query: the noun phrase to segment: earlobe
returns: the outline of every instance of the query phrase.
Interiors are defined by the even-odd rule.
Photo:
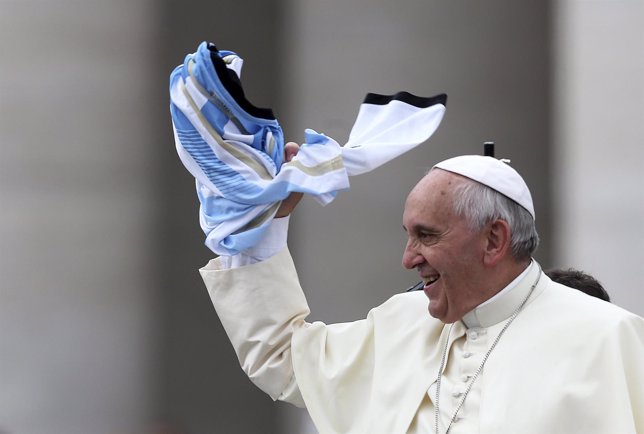
[[[486,265],[493,266],[497,265],[506,255],[509,250],[511,239],[511,231],[509,225],[506,221],[497,219],[488,224],[486,235],[486,247],[484,257],[484,261]]]

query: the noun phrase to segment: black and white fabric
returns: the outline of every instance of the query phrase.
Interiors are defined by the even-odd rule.
[[[428,98],[418,97],[406,92],[390,95],[368,94],[361,106],[347,143],[342,147],[334,139],[310,129],[305,130],[305,141],[293,161],[284,162],[284,139],[282,130],[271,110],[255,107],[245,97],[240,79],[243,60],[234,52],[217,49],[213,44],[202,42],[195,53],[187,55],[184,62],[173,71],[170,77],[170,106],[177,152],[183,164],[195,178],[200,205],[200,224],[206,235],[206,245],[217,255],[232,255],[258,244],[283,199],[294,191],[313,195],[320,204],[329,204],[338,191],[349,189],[349,177],[370,171],[413,148],[428,139],[438,127],[444,115],[447,96],[443,94]]]

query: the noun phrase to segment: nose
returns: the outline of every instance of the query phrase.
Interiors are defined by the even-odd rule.
[[[402,258],[402,264],[404,268],[408,269],[412,269],[416,267],[422,263],[424,259],[417,250],[414,245],[413,240],[409,239],[405,247]]]

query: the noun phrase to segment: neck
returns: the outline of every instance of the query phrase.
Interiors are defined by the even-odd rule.
[[[489,267],[471,278],[478,284],[471,288],[466,297],[468,303],[463,305],[460,312],[455,312],[452,317],[440,319],[446,323],[452,323],[461,319],[466,314],[493,297],[500,292],[524,271],[530,263],[531,259],[518,262],[513,260],[503,264],[499,263],[494,267]]]
[[[508,318],[516,309],[527,296],[539,280],[541,269],[539,265],[535,263],[530,263],[528,267],[504,288],[495,295],[479,305],[463,316],[462,321],[467,327],[488,327],[498,323]]]

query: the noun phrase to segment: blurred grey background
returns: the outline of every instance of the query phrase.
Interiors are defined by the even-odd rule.
[[[314,433],[305,412],[272,401],[246,380],[196,271],[211,258],[198,225],[194,181],[176,157],[168,111],[168,74],[203,39],[239,53],[246,61],[242,77],[247,95],[256,105],[273,107],[289,139],[300,142],[307,126],[344,142],[366,92],[391,93],[404,90],[427,97],[444,91],[449,95],[447,115],[437,133],[425,144],[372,173],[353,178],[351,189],[325,208],[306,198],[292,218],[289,240],[313,313],[310,318],[333,322],[363,318],[369,309],[416,282],[416,274],[399,266],[404,240],[400,214],[407,192],[429,167],[442,159],[464,153],[481,153],[484,140],[497,141],[497,156],[509,158],[532,188],[543,243],[536,256],[543,266],[572,266],[593,273],[606,287],[616,304],[643,316],[644,159],[644,2],[640,0],[570,0],[537,2],[498,0],[481,2],[418,0],[254,0],[109,0],[0,0],[0,434]]]

